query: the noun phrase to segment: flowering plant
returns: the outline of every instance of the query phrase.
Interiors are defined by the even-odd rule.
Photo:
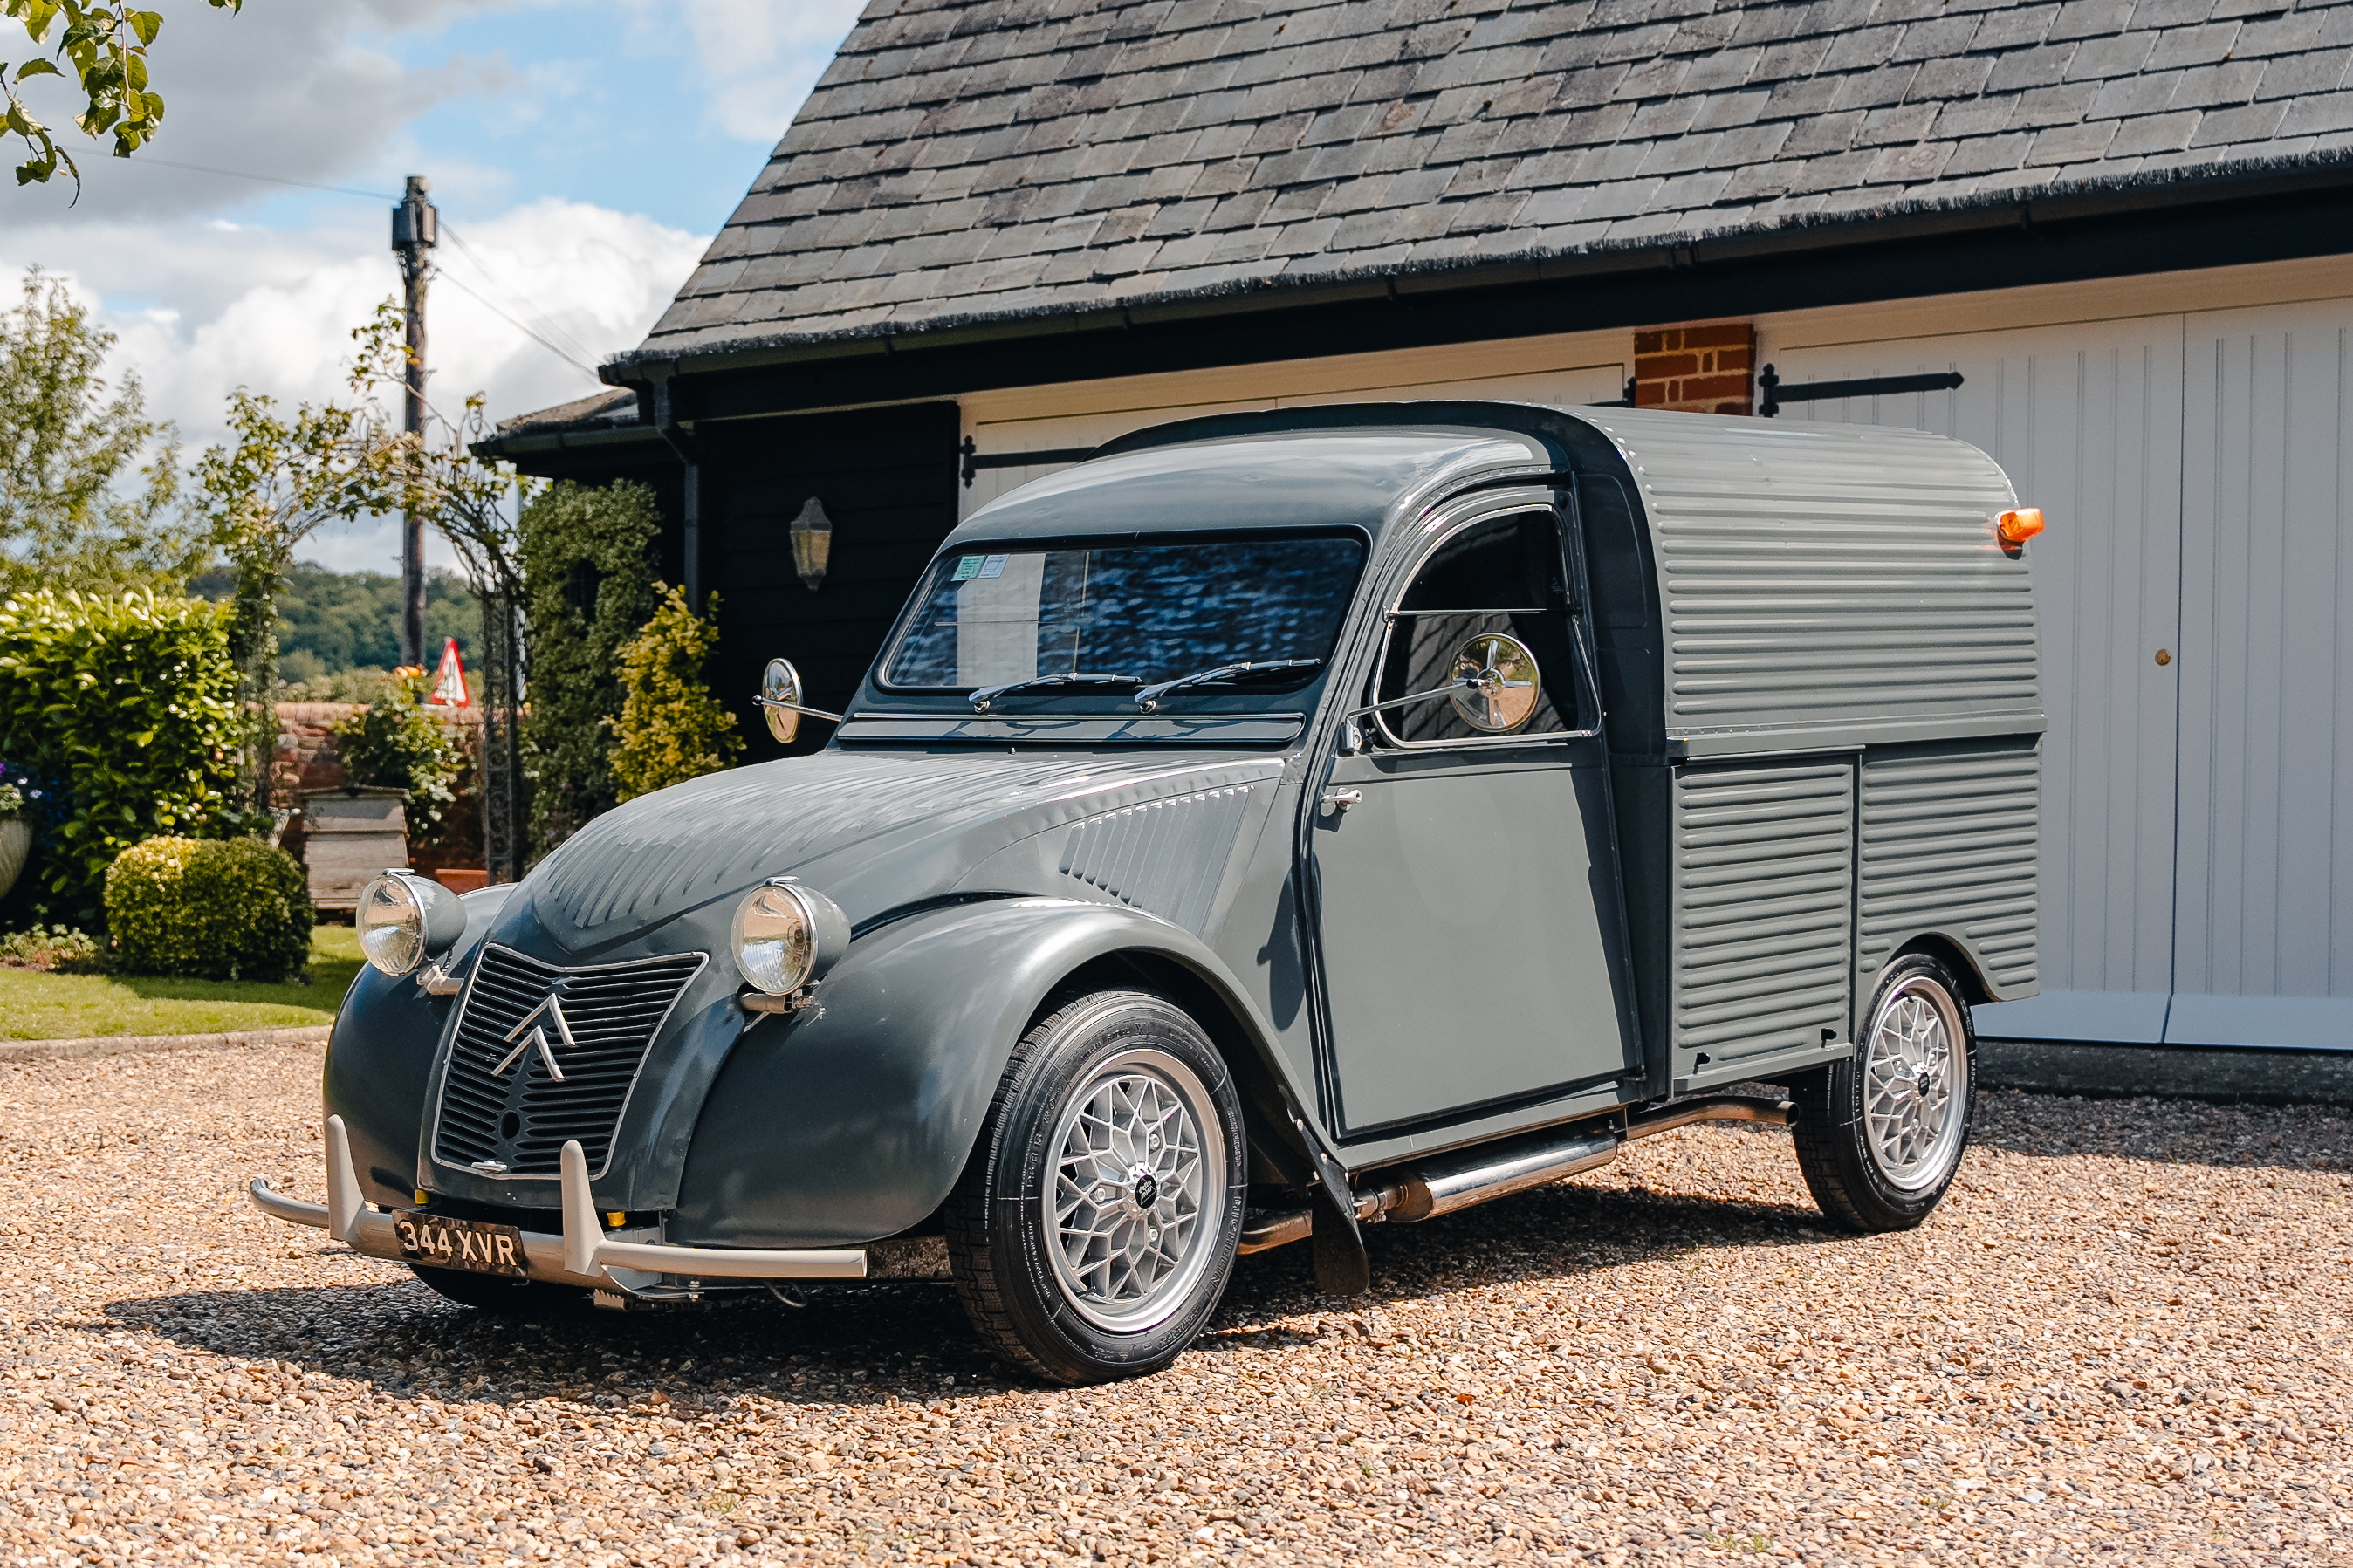
[[[29,791],[7,776],[11,770],[5,763],[0,763],[0,821],[21,816],[29,794],[34,798],[38,798],[38,790]]]

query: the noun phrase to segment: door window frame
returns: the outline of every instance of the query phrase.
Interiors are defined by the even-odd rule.
[[[1380,612],[1382,623],[1362,692],[1366,701],[1345,714],[1345,724],[1356,727],[1364,741],[1353,752],[1367,756],[1545,746],[1595,740],[1603,733],[1603,716],[1590,623],[1591,605],[1580,551],[1571,548],[1577,524],[1574,490],[1563,486],[1535,495],[1522,489],[1513,494],[1480,497],[1430,531],[1396,578]],[[1571,695],[1588,721],[1584,728],[1415,741],[1399,739],[1382,719],[1383,710],[1407,700],[1440,701],[1442,697],[1422,694],[1384,702],[1379,700],[1379,684],[1401,621],[1429,614],[1550,614],[1551,606],[1488,611],[1409,612],[1401,609],[1403,599],[1440,550],[1470,529],[1502,519],[1539,512],[1551,519],[1567,600],[1567,616],[1571,654]]]

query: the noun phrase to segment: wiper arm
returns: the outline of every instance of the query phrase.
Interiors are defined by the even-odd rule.
[[[988,713],[997,699],[1015,692],[1073,686],[1140,686],[1145,684],[1141,676],[1122,674],[1063,673],[1039,677],[975,689],[970,696],[971,706],[976,713]]]
[[[1324,661],[1316,658],[1292,658],[1279,660],[1234,662],[1195,672],[1169,680],[1145,687],[1135,694],[1135,702],[1141,713],[1155,712],[1160,700],[1168,694],[1186,688],[1267,672],[1321,667]]]

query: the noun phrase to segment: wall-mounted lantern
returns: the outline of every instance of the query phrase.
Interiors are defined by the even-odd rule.
[[[819,588],[827,574],[833,526],[818,497],[810,497],[790,526],[789,532],[796,569],[803,584],[813,592]]]

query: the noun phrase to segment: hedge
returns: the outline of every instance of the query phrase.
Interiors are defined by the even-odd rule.
[[[531,783],[531,847],[533,858],[545,854],[593,817],[617,804],[618,788],[610,765],[614,743],[610,727],[623,702],[617,678],[621,650],[654,614],[654,547],[660,523],[653,490],[640,483],[617,479],[601,489],[560,481],[524,505],[520,515],[529,709],[523,725],[526,772]]]
[[[287,853],[253,838],[201,841],[184,837],[157,837],[123,851],[104,880],[106,915],[118,964],[133,973],[273,982],[299,973],[305,965],[315,915],[301,867]]]
[[[104,596],[37,590],[0,601],[0,758],[60,783],[67,800],[40,848],[48,916],[95,924],[105,870],[125,848],[160,833],[212,836],[238,827],[240,722],[229,644],[230,607],[200,600],[161,596],[143,591]]]

